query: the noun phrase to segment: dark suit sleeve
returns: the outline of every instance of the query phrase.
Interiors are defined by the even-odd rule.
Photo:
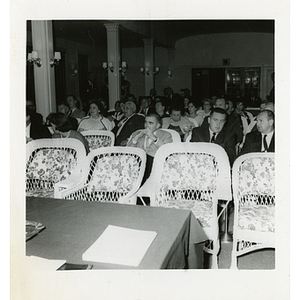
[[[47,138],[51,138],[52,136],[46,125],[43,124],[39,122],[32,122],[31,125],[30,133],[30,137],[33,139]]]
[[[231,135],[226,138],[225,149],[226,153],[227,153],[230,163],[231,167],[232,166],[234,161],[236,157],[235,140],[234,136],[232,135]]]
[[[199,140],[196,128],[195,127],[192,131],[192,133],[191,137],[190,142],[200,142],[200,140]]]
[[[254,145],[254,141],[255,142],[253,137],[254,137],[253,133],[248,133],[246,136],[245,142],[242,149],[241,148],[241,153],[240,151],[239,155],[247,154],[245,153],[256,152],[253,149]]]

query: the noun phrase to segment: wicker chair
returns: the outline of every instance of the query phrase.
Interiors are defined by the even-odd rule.
[[[216,144],[208,143],[180,143],[172,144],[172,148],[167,144],[158,149],[154,159],[152,173],[148,179],[138,192],[137,196],[141,198],[146,197],[150,197],[150,206],[160,206],[173,208],[190,209],[194,214],[203,228],[209,240],[205,244],[204,250],[213,255],[212,268],[218,268],[217,255],[220,248],[217,207],[218,199],[226,200],[228,201],[232,200],[231,189],[231,185],[230,168],[227,154],[223,148]]]
[[[75,184],[71,185],[58,193],[57,197],[65,199],[89,201],[115,202],[131,204],[136,204],[136,193],[141,184],[145,169],[146,157],[145,151],[141,149],[130,147],[106,147],[94,150],[88,154],[83,164],[82,175],[80,180]]]
[[[89,130],[87,131],[82,131],[81,133],[85,138],[88,142],[89,146],[89,150],[92,151],[92,150],[104,147],[110,147],[114,145],[115,139],[113,132],[104,130]]]
[[[171,134],[172,135],[172,139],[174,143],[181,142],[181,138],[178,132],[172,129],[159,128],[161,129],[159,130],[162,130]]]
[[[55,195],[56,184],[68,178],[71,174],[79,176],[80,170],[80,163],[86,156],[86,151],[83,144],[79,140],[71,138],[60,138],[56,139],[40,139],[34,140],[26,144],[26,151],[27,155],[26,166],[26,196],[43,197],[54,197]]]
[[[275,248],[275,166],[274,153],[251,153],[240,156],[234,163],[232,171],[233,195],[235,208],[234,215],[233,240],[233,244],[231,268],[236,270],[237,266],[238,256],[242,255],[255,250],[265,248]]]

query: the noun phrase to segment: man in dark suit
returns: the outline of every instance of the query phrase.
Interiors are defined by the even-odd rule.
[[[46,125],[43,124],[40,118],[41,117],[36,117],[36,113],[31,110],[30,108],[26,107],[26,143],[30,141],[35,139],[46,138],[52,138],[51,134]]]
[[[274,113],[270,110],[262,110],[257,116],[257,131],[250,132],[246,135],[246,139],[243,147],[240,153],[240,155],[253,152],[275,152],[275,142],[274,119]]]
[[[226,120],[226,111],[221,108],[214,108],[211,112],[209,119],[208,117],[208,122],[209,126],[201,127],[197,127],[192,130],[192,134],[190,142],[210,142],[215,143],[219,145],[224,148],[229,158],[230,164],[232,165],[234,161],[236,155],[235,148],[235,142],[233,134],[226,132],[224,127]]]
[[[63,113],[69,120],[72,126],[72,130],[74,130],[76,131],[78,127],[78,122],[76,118],[70,116],[71,112],[68,104],[66,103],[68,102],[63,102],[59,104],[58,105],[58,110],[56,110],[60,113]]]
[[[131,97],[131,98],[127,100],[125,104],[124,119],[121,120],[112,130],[112,131],[115,135],[116,139],[115,140],[115,146],[126,146],[129,138],[131,134],[135,131],[139,129],[143,129],[144,128],[145,118],[143,115],[139,114],[136,113],[137,109],[137,103],[136,99]]]
[[[155,109],[151,104],[151,98],[146,96],[145,97],[141,97],[140,105],[140,109],[139,113],[144,115],[145,117],[147,114],[154,113],[155,113]]]
[[[98,87],[96,83],[96,77],[94,73],[93,72],[89,72],[87,76],[87,80],[83,82],[82,86],[80,88],[80,97],[82,101],[83,109],[85,112],[86,114],[89,110],[89,101],[93,99],[98,99],[99,97],[99,91]]]
[[[234,138],[235,144],[236,145],[242,142],[243,136],[243,129],[241,117],[233,112],[231,114],[227,114],[226,121],[224,128],[226,134],[232,134]],[[220,108],[226,111],[227,110],[229,106],[225,99],[223,98],[217,98],[214,105],[214,108]],[[201,127],[208,127],[208,120],[209,116],[205,117]]]

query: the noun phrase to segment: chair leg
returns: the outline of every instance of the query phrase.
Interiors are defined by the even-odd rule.
[[[212,263],[211,268],[214,269],[218,269],[218,263],[217,258],[218,260],[217,255],[215,252],[212,256]]]
[[[235,239],[233,242],[233,245],[231,257],[231,262],[230,269],[238,269],[237,266],[237,252],[236,248],[237,246],[237,242]]]

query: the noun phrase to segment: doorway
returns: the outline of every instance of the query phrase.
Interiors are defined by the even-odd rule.
[[[210,100],[212,96],[224,96],[225,92],[225,68],[192,68],[192,94],[194,98],[198,105],[201,105],[202,101],[206,98],[210,98]]]

